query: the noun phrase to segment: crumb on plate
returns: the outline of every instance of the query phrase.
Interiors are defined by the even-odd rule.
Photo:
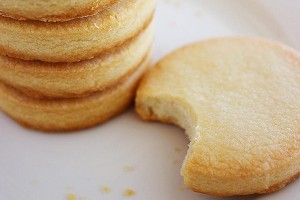
[[[175,165],[176,165],[180,163],[180,161],[179,160],[175,160],[171,163]]]
[[[105,193],[106,194],[110,192],[110,188],[106,186],[102,187],[102,193]]]
[[[76,195],[72,193],[68,193],[67,196],[67,200],[77,200],[77,199]]]
[[[131,189],[126,189],[123,194],[125,195],[123,196],[130,197],[135,195],[135,192]]]
[[[36,185],[40,182],[38,180],[34,179],[31,181],[32,186],[33,185]]]
[[[177,152],[181,152],[183,150],[179,147],[176,147],[174,150]]]
[[[132,166],[127,165],[125,166],[124,166],[123,170],[126,172],[130,172],[134,171],[135,168]]]

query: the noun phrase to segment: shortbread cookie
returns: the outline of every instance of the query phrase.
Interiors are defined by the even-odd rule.
[[[1,34],[0,41],[0,54],[22,59],[27,60],[38,60],[50,62],[72,62],[89,59],[93,58],[116,47],[121,45],[138,34],[149,25],[152,19],[156,4],[156,0],[123,0],[119,3],[114,5],[102,12],[90,17],[77,19],[65,22],[50,23],[35,21],[19,21],[4,17],[0,17],[0,30]]]
[[[172,53],[160,61],[155,68],[148,73],[138,89],[136,101],[136,110],[143,119],[173,123],[185,129],[191,141],[181,172],[186,185],[197,192],[221,196],[242,195],[257,193],[269,193],[280,189],[299,176],[300,168],[300,57],[299,53],[278,43],[252,38],[234,37],[230,38],[212,39],[187,46]]]
[[[141,76],[147,68],[149,61],[149,57],[147,57],[142,65],[129,77],[113,87],[100,92],[95,93],[87,97],[70,99],[42,100],[30,98],[23,93],[11,87],[0,82],[0,109],[21,124],[27,127],[45,131],[71,131],[90,127],[104,122],[125,110],[134,97],[136,86]]]
[[[36,20],[53,22],[58,21],[65,21],[77,18],[95,14],[107,8],[119,0],[82,0],[78,1],[70,0],[12,0],[0,0],[0,14],[6,16],[20,20]]]
[[[36,98],[70,98],[87,96],[95,92],[100,91],[117,84],[132,74],[138,67],[146,56],[150,49],[153,38],[153,28],[152,25],[138,36],[119,47],[99,57],[89,60],[72,63],[51,63],[39,61],[26,61],[18,59],[10,58],[6,56],[0,56],[0,80],[6,84],[11,85],[29,96]]]

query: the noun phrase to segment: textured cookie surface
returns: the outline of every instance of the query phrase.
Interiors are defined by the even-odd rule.
[[[104,122],[123,111],[124,111],[131,102],[134,97],[136,87],[140,78],[148,67],[150,56],[150,54],[135,72],[126,79],[113,87],[100,92],[97,92],[89,96],[83,98],[63,99],[56,99],[52,100],[42,99],[34,99],[29,97],[23,93],[7,85],[0,82],[0,109],[21,124],[27,127],[45,131],[71,131],[90,127]]]
[[[0,54],[16,58],[20,58],[26,60],[38,60],[50,62],[74,62],[93,58],[116,47],[121,45],[137,35],[149,25],[152,19],[156,4],[156,0],[123,0],[119,3],[115,4],[106,10],[93,16],[62,22],[51,23],[35,21],[19,21],[4,17],[0,17],[0,30],[1,34],[0,41]]]
[[[0,80],[9,85],[11,85],[29,96],[36,98],[66,98],[83,97],[95,92],[100,91],[117,84],[132,74],[138,67],[147,55],[152,43],[153,37],[153,27],[151,25],[139,35],[121,46],[94,59],[71,63],[51,63],[39,61],[25,61],[20,59],[10,58],[6,56],[0,56]]]
[[[195,191],[208,194],[225,196],[272,192],[280,189],[299,175],[300,168],[300,54],[283,45],[268,41],[250,38],[222,38],[209,40],[190,45],[176,51],[165,57],[144,78],[137,92],[136,109],[140,116],[146,120],[157,120],[177,124],[185,129],[191,141],[181,172],[184,179],[185,184]]]
[[[78,1],[70,0],[12,0],[0,0],[0,14],[6,16],[14,18],[20,20],[36,20],[52,22],[59,21],[64,21],[95,14],[107,8],[119,0],[82,0]]]

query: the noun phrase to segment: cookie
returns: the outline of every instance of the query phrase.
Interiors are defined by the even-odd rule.
[[[71,131],[90,127],[104,122],[125,110],[131,102],[134,97],[136,87],[140,78],[148,66],[150,57],[147,57],[142,64],[131,76],[119,83],[119,84],[100,92],[95,93],[89,96],[83,98],[63,99],[56,99],[52,100],[44,99],[34,99],[29,97],[25,94],[10,86],[0,82],[0,109],[23,126],[39,130],[52,132],[63,131]]]
[[[83,0],[79,1],[67,0],[49,0],[45,1],[27,0],[0,0],[0,14],[5,16],[20,20],[36,20],[52,22],[61,21],[65,21],[70,20],[76,18],[83,17],[95,14],[106,9],[113,4],[118,2],[118,0]]]
[[[193,190],[202,193],[221,196],[242,195],[273,192],[280,189],[299,176],[300,168],[300,56],[298,52],[281,44],[261,39],[238,37],[229,37],[209,40],[189,45],[174,52],[162,59],[144,78],[137,92],[136,105],[137,113],[144,119],[172,123],[184,128],[191,142],[181,171],[185,184]]]
[[[49,62],[74,62],[94,58],[123,44],[130,39],[134,37],[144,30],[151,22],[156,4],[156,0],[122,0],[121,2],[112,6],[106,10],[90,17],[71,20],[72,21],[51,23],[35,21],[20,21],[4,17],[0,17],[0,30],[1,34],[0,41],[0,54],[16,58],[27,60],[39,60]]]
[[[133,73],[143,61],[150,49],[153,39],[153,26],[151,25],[139,35],[121,46],[94,59],[71,63],[51,63],[39,61],[26,61],[5,56],[0,56],[0,80],[5,83],[12,86],[29,96],[36,98],[71,98],[88,96],[92,93],[104,90],[112,85],[116,85],[124,79],[125,79]]]

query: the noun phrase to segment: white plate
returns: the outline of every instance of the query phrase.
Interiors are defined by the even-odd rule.
[[[156,123],[148,123],[141,121],[131,109],[122,115],[99,127],[71,134],[46,134],[24,129],[4,115],[0,113],[0,200],[65,200],[68,192],[76,195],[78,199],[137,199],[150,200],[155,199],[170,200],[183,199],[187,200],[200,199],[220,199],[218,198],[197,194],[183,188],[183,183],[179,171],[187,149],[188,141],[183,131],[173,126]],[[156,18],[156,38],[154,52],[155,61],[176,48],[184,44],[213,36],[236,35],[251,35],[265,37],[282,41],[296,48],[300,48],[300,23],[300,1],[288,0],[251,0],[159,0]],[[236,200],[241,199],[270,199],[274,200],[285,199],[293,200],[300,199],[300,181],[297,181],[280,191],[270,195],[231,198]],[[123,192],[126,188],[132,188],[136,193],[133,197],[124,197]],[[101,188],[105,186],[110,188],[110,193],[102,193]],[[125,165],[132,167],[131,171],[124,170]]]

